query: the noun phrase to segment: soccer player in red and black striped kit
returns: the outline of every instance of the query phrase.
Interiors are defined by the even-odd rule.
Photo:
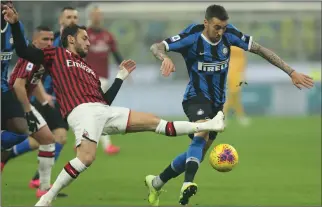
[[[102,133],[113,134],[136,132],[150,131],[169,136],[176,136],[206,131],[215,131],[220,132],[224,130],[224,115],[220,111],[213,119],[200,123],[194,123],[186,121],[178,121],[168,122],[152,114],[134,111],[127,108],[110,106],[118,91],[112,89],[122,82],[136,66],[135,62],[131,60],[123,61],[120,66],[122,73],[119,73],[110,89],[104,94],[100,87],[100,82],[96,74],[87,63],[82,59],[86,56],[90,44],[87,33],[85,28],[77,25],[72,25],[65,28],[62,34],[62,43],[63,47],[40,49],[29,47],[25,44],[23,35],[19,26],[17,13],[9,7],[4,7],[4,12],[5,19],[11,24],[14,42],[17,47],[16,51],[18,56],[28,60],[36,64],[43,64],[52,76],[53,80],[54,89],[57,96],[57,100],[61,107],[62,116],[66,118],[76,137],[77,156],[66,164],[64,168],[58,176],[52,187],[36,204],[36,206],[49,206],[53,200],[62,189],[68,185],[92,164],[95,159],[97,146],[99,140]]]
[[[10,78],[9,85],[13,90],[19,101],[23,107],[27,120],[29,128],[32,134],[31,135],[39,144],[39,151],[38,156],[39,166],[38,168],[40,185],[36,192],[36,196],[39,198],[47,192],[50,187],[51,170],[54,163],[55,151],[55,141],[54,136],[51,132],[44,118],[30,102],[30,98],[34,93],[48,111],[52,108],[45,102],[46,100],[44,93],[40,93],[44,90],[41,84],[41,80],[45,70],[42,65],[36,65],[26,60],[20,58],[15,66]],[[40,26],[35,29],[32,43],[34,47],[41,48],[52,47],[53,39],[54,36],[52,31],[47,26]],[[17,148],[15,145],[12,150],[9,151],[11,156],[10,157],[17,155]],[[29,144],[29,140],[27,139],[18,145],[22,145]]]

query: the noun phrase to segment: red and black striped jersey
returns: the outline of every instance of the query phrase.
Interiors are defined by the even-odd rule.
[[[20,58],[19,58],[16,64],[10,77],[9,84],[9,85],[12,89],[17,78],[27,79],[26,80],[26,89],[28,97],[30,98],[34,89],[37,85],[39,81],[41,81],[43,74],[44,76],[45,71],[44,67],[41,65],[36,65],[24,59]]]
[[[49,72],[53,80],[54,90],[56,94],[56,98],[60,106],[61,113],[64,118],[76,107],[81,104],[85,103],[89,103],[98,102],[106,104],[106,101],[104,100],[99,78],[95,72],[81,57],[71,52],[64,48],[58,47],[56,48],[52,47],[50,48],[46,48],[42,50],[44,54],[44,59],[43,63],[45,67]]]

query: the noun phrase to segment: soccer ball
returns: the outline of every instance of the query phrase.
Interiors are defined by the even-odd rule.
[[[220,144],[216,146],[215,146],[213,150],[211,151],[209,159],[211,166],[216,170],[220,172],[228,172],[232,170],[234,166],[238,163],[238,154],[235,148],[232,146],[228,144]]]

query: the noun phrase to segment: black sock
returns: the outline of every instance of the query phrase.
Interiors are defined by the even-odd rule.
[[[171,164],[159,175],[160,178],[163,182],[164,183],[168,182],[169,180],[178,176],[179,175],[181,175],[172,169]]]
[[[33,178],[31,179],[34,180],[38,180],[39,178],[39,174],[38,170],[37,170]]]
[[[198,163],[194,161],[188,161],[186,164],[186,168],[184,182],[193,182],[195,175],[199,167],[199,163]]]

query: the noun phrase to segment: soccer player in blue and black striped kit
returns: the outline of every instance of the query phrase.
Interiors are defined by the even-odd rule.
[[[206,9],[205,19],[203,24],[193,24],[189,26],[180,33],[159,43],[152,45],[151,50],[155,57],[162,61],[161,71],[164,76],[168,76],[176,70],[171,59],[166,55],[166,51],[172,51],[182,54],[185,61],[190,80],[187,86],[182,103],[184,111],[190,121],[197,122],[203,122],[214,117],[218,111],[222,111],[225,101],[226,83],[230,54],[230,47],[235,46],[255,54],[259,55],[288,74],[294,85],[299,88],[309,88],[313,87],[313,80],[309,77],[303,74],[297,72],[289,66],[273,52],[253,41],[251,36],[244,34],[233,26],[227,22],[229,18],[227,13],[224,7],[217,5],[211,5]],[[197,190],[197,184],[193,182],[199,166],[217,134],[216,132],[203,132],[190,135],[192,142],[186,151],[176,157],[164,171],[157,176],[151,175],[146,176],[145,182],[149,190],[149,196],[148,200],[151,205],[158,206],[161,189],[166,182],[184,173],[184,182],[180,194],[179,202],[182,206],[188,204],[190,197],[196,194]]]
[[[8,72],[14,49],[14,46],[11,32],[11,28],[10,24],[5,21],[3,14],[1,14],[1,151],[8,149],[16,144],[20,143],[28,137],[28,127],[27,122],[25,118],[25,114],[20,103],[17,98],[13,92],[10,88],[8,82]],[[12,8],[12,1],[1,1],[1,12],[4,4]],[[21,29],[23,30],[23,26],[20,22]],[[1,167],[2,170],[2,164]]]

